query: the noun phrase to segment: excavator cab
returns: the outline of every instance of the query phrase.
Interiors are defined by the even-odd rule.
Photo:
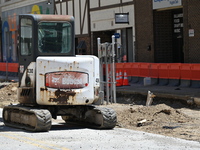
[[[20,26],[19,30],[20,42],[19,40],[20,46],[19,44],[20,53],[19,57],[28,56],[36,56],[32,58],[35,58],[38,56],[57,55],[73,56],[75,55],[74,44],[74,17],[64,16],[52,19],[51,15],[34,15],[28,14],[26,15],[20,15],[19,18],[19,26]]]
[[[36,59],[40,56],[75,56],[74,35],[74,18],[71,16],[40,15],[28,14],[24,14],[19,16],[19,49],[18,53],[19,59],[19,93],[24,93],[19,96],[19,100],[21,103],[34,104],[36,99],[35,90],[36,81],[35,80],[35,65]]]

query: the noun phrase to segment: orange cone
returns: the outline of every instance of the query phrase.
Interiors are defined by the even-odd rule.
[[[122,86],[123,84],[123,78],[121,70],[120,69],[119,76],[119,81]]]
[[[121,86],[121,83],[120,83],[118,71],[116,73],[116,86]]]
[[[126,70],[125,69],[124,74],[123,86],[129,86],[129,83]]]

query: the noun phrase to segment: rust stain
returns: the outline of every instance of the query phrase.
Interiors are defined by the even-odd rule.
[[[69,102],[66,102],[69,100],[69,96],[70,96],[74,97],[76,94],[76,92],[72,91],[68,91],[64,92],[66,91],[60,91],[59,88],[56,92],[55,90],[55,94],[56,98],[51,98],[50,97],[49,102],[52,102],[65,103],[65,104]]]
[[[73,63],[75,67],[76,65],[77,69],[79,65],[79,62],[75,61]]]

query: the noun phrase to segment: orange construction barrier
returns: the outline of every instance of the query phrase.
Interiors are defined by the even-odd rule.
[[[129,86],[129,83],[127,73],[125,69],[124,73],[123,86]]]
[[[122,70],[123,72],[124,66],[126,63],[117,63],[115,64],[116,70]]]
[[[200,87],[200,64],[191,64],[191,85],[189,86],[193,87],[198,88]]]
[[[119,81],[122,86],[123,84],[123,80],[122,71],[120,69],[119,76]]]
[[[126,70],[128,76],[131,76],[132,75],[133,67],[132,68],[133,63],[131,62],[127,63],[124,63],[124,70]]]
[[[139,64],[141,63],[134,62],[136,63],[132,63],[131,67],[133,67],[129,70],[131,70],[131,75],[129,76],[139,77],[140,75],[140,71]]]
[[[191,80],[200,80],[200,64],[191,64]]]
[[[192,64],[182,63],[180,67],[180,72],[181,78],[180,76],[181,80],[191,80],[192,76],[192,75],[191,71],[192,73],[191,68]]]
[[[2,63],[4,62],[0,63],[0,71],[6,71],[6,63]]]
[[[122,86],[121,85],[119,78],[119,74],[117,70],[116,75],[116,84],[117,88],[118,86]]]
[[[139,66],[140,71],[139,74],[140,77],[148,77],[150,73],[149,74],[150,63],[140,63]]]
[[[168,74],[169,79],[180,79],[181,77],[181,73],[180,69],[181,63],[169,63],[169,67]]]
[[[169,64],[167,63],[159,63],[159,71],[158,69],[159,73],[159,78],[164,79],[168,79],[169,77]]]
[[[149,77],[154,78],[159,78],[159,64],[157,63],[150,63],[149,70]]]

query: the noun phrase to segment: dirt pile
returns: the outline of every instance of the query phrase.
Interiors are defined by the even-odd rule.
[[[113,105],[108,105],[106,106],[112,108],[116,111],[117,115],[118,122],[117,126],[123,128],[124,128],[143,131],[158,134],[190,140],[200,141],[200,135],[199,137],[200,128],[199,126],[200,122],[199,118],[197,116],[200,116],[200,114],[199,110],[195,110],[187,108],[175,109],[165,104],[158,104],[151,106],[136,105],[120,104],[111,104]],[[194,112],[195,114],[196,112],[196,117],[194,117]]]
[[[161,124],[170,123],[168,124],[182,123],[187,122],[191,120],[190,118],[184,115],[180,112],[164,104],[157,104],[159,105],[149,106],[150,107],[142,106],[138,106],[137,108],[131,107],[123,112],[120,113],[126,114],[128,115],[121,116],[123,118],[120,119],[129,120],[131,121],[126,123],[129,123],[127,124],[122,124],[126,126],[125,127],[130,125],[134,126],[138,126],[138,123],[143,120],[147,120],[140,126],[143,126],[153,124]],[[119,117],[120,117],[120,115],[118,115]],[[118,111],[120,111],[119,109]]]
[[[16,103],[17,101],[17,91],[18,83],[10,83],[4,82],[6,83],[0,83],[0,107],[2,107],[11,103]]]

